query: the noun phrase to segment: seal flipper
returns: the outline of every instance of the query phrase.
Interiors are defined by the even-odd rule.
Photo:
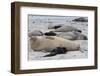
[[[42,57],[49,57],[57,55],[56,49],[52,50],[53,51],[49,54]]]

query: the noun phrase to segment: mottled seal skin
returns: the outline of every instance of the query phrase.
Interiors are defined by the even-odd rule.
[[[65,54],[67,52],[66,48],[62,47],[58,47],[54,49],[50,52],[51,53],[44,56],[45,57],[49,57],[54,56],[58,54]]]
[[[42,32],[38,30],[35,30],[29,33],[28,34],[29,37],[34,36],[42,36],[44,34]]]

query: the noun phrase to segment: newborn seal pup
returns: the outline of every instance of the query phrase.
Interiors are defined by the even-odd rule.
[[[45,57],[49,57],[54,56],[58,54],[65,54],[67,52],[66,48],[62,47],[56,47],[58,48],[54,49],[50,52],[50,54],[43,56]]]

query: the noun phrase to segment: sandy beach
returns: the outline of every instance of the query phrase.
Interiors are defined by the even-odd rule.
[[[28,33],[29,32],[30,32],[34,30],[41,30],[44,34],[44,32],[49,31],[48,26],[60,24],[63,24],[67,26],[73,26],[81,30],[82,32],[82,34],[86,35],[88,38],[88,22],[77,22],[71,21],[74,19],[79,17],[69,17],[67,18],[66,16],[66,20],[62,18],[62,22],[60,19],[60,21],[55,19],[56,18],[52,18],[51,17],[51,22],[46,21],[47,19],[47,17],[44,17],[39,20],[41,21],[37,20],[39,21],[36,21],[39,17],[38,18],[33,16],[29,16]],[[44,52],[40,51],[42,52],[37,52],[33,50],[29,47],[28,54],[28,60],[50,60],[65,59],[77,59],[84,58],[88,58],[88,40],[81,40],[81,49],[83,52],[78,51],[80,50],[73,51],[69,51],[65,54],[58,54],[54,56],[50,57],[42,57],[45,55],[49,54],[49,52]],[[50,18],[49,16],[48,18]],[[53,22],[52,20],[53,19]]]

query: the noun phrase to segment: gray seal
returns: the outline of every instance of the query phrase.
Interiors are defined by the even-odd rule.
[[[64,32],[57,35],[59,37],[61,37],[65,39],[74,40],[87,40],[88,39],[87,36],[86,36],[83,34],[76,31],[71,31],[73,32]]]
[[[44,34],[42,32],[38,30],[35,30],[29,33],[28,34],[29,37],[36,36],[42,36]]]
[[[72,26],[63,26],[61,27],[60,27],[54,30],[56,32],[63,32],[76,31],[80,32],[82,31]]]

